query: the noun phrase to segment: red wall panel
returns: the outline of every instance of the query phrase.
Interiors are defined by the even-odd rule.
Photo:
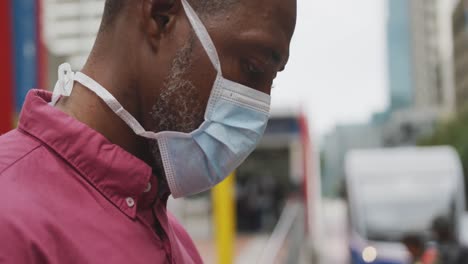
[[[13,121],[13,97],[13,70],[14,68],[12,56],[13,52],[12,47],[12,43],[11,6],[11,0],[0,0],[0,135],[12,129]]]

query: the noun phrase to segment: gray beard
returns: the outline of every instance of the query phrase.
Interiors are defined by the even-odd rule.
[[[152,108],[153,131],[161,132],[162,131],[173,131],[189,133],[198,128],[203,119],[205,107],[203,105],[198,90],[191,81],[184,79],[184,76],[192,66],[192,53],[195,40],[195,35],[192,33],[188,40],[185,44],[176,54],[172,62],[171,73],[167,76],[161,93],[156,102]],[[151,150],[155,165],[154,170],[161,179],[166,179],[162,161],[158,144],[155,139],[151,141]]]

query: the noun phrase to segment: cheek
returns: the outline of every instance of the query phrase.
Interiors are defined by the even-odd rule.
[[[137,83],[140,90],[140,97],[141,107],[140,114],[142,117],[142,125],[147,129],[151,127],[153,122],[151,114],[155,103],[160,97],[164,87],[163,84],[165,79],[170,73],[170,67],[163,67],[162,65],[170,65],[170,62],[167,60],[155,59],[154,61],[148,62],[145,67],[141,70],[139,76],[133,81]],[[157,68],[153,65],[160,65]]]
[[[247,85],[242,75],[241,67],[241,63],[238,57],[230,56],[227,53],[223,58],[223,77],[229,80],[240,83],[246,85]]]
[[[204,107],[203,110],[205,110],[214,84],[215,79],[217,74],[209,60],[204,58],[201,58],[197,56],[193,62],[188,78],[192,81],[193,84],[197,89],[198,96],[201,103]]]

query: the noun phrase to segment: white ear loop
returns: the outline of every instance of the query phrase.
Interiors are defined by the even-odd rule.
[[[70,64],[66,63],[64,63],[59,66],[58,71],[58,80],[54,88],[51,102],[49,104],[53,106],[55,106],[61,96],[70,96],[71,93],[73,88],[75,74],[72,70]]]
[[[158,134],[154,132],[150,131],[146,131],[134,117],[126,110],[123,107],[111,93],[98,83],[86,75],[78,71],[75,76],[75,80],[83,85],[92,91],[106,103],[113,111],[115,113],[138,135],[146,138],[153,139],[158,139]]]
[[[196,13],[186,0],[182,0],[182,4],[185,10],[188,19],[192,26],[202,45],[214,67],[219,74],[222,75],[222,71],[220,62],[217,51],[208,32],[207,31],[205,26]]]
[[[61,65],[60,64],[58,72],[59,78],[54,88],[51,102],[48,104],[55,106],[61,96],[70,96],[73,87],[74,81],[77,81],[95,93],[130,127],[136,134],[146,138],[155,139],[157,138],[157,133],[150,131],[146,131],[132,115],[122,107],[122,106],[113,95],[98,83],[81,72],[75,73],[71,70],[71,64],[65,63]]]

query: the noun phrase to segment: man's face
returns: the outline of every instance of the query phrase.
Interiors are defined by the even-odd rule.
[[[224,78],[237,82],[270,95],[272,84],[278,72],[284,69],[289,56],[289,46],[295,26],[296,16],[296,0],[241,0],[230,9],[208,18],[202,18],[218,52]],[[193,31],[184,13],[184,18],[189,27],[184,37],[174,37],[172,42],[162,42],[169,50],[177,48],[170,59],[166,59],[170,65],[158,95],[149,98],[156,98],[151,105],[150,119],[147,123],[152,131],[175,131],[188,133],[199,127],[203,121],[206,106],[217,73],[211,63],[198,38]],[[156,159],[159,154],[156,144],[153,150]]]

